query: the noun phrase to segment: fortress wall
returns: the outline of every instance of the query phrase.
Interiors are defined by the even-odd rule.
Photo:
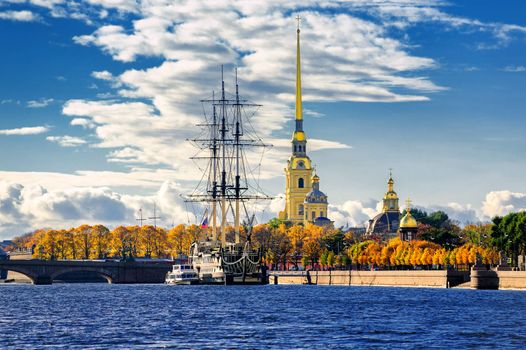
[[[497,271],[498,285],[499,289],[526,289],[526,271]]]
[[[448,271],[442,270],[437,270],[405,271],[401,270],[399,271],[352,271],[351,276],[351,285],[387,286],[400,286],[423,287],[436,287],[447,288]]]
[[[464,272],[440,270],[419,270],[415,271],[411,270],[383,271],[355,271],[337,270],[335,271],[310,271],[310,284],[325,285],[340,285],[371,286],[433,287],[446,288],[449,286],[453,287],[469,280],[469,272]],[[301,275],[296,272],[275,272],[271,271],[271,284],[306,284],[309,279],[304,271]]]

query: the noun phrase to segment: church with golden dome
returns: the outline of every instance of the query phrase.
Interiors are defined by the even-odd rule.
[[[388,184],[387,192],[384,194],[382,206],[382,212],[373,217],[369,222],[366,232],[366,235],[373,236],[379,236],[385,239],[391,238],[397,236],[406,241],[416,239],[418,224],[416,220],[412,215],[410,211],[409,200],[407,202],[406,214],[402,217],[399,206],[399,198],[394,189],[394,183],[392,173],[390,173]]]
[[[411,201],[408,199],[406,202],[406,213],[400,221],[400,227],[399,225],[398,235],[402,241],[409,241],[417,239],[418,223],[416,219],[412,216],[411,211],[410,205]]]
[[[286,199],[285,209],[279,213],[280,220],[288,221],[295,225],[311,223],[319,225],[329,225],[333,222],[327,218],[328,202],[328,198],[320,189],[320,178],[316,173],[312,164],[311,160],[307,154],[307,138],[303,126],[301,82],[300,45],[300,30],[298,21],[297,36],[296,59],[296,92],[295,115],[295,129],[293,133],[291,142],[292,152],[285,169],[286,183],[285,199]]]

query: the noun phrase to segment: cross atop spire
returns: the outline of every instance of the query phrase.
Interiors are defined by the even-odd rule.
[[[410,198],[409,198],[405,201],[406,203],[406,209],[409,213],[410,212],[412,200],[411,202]]]
[[[300,25],[301,17],[298,15],[300,14],[298,14],[295,19],[297,20],[297,29],[299,33],[300,30]]]

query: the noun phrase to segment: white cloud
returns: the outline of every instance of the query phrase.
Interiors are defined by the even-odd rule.
[[[438,211],[442,211],[446,213],[449,217],[451,219],[458,222],[459,224],[464,225],[469,223],[473,223],[481,221],[485,221],[484,220],[479,213],[479,211],[474,209],[470,204],[464,205],[455,202],[451,202],[446,205],[442,206],[438,205],[432,205],[425,207],[420,207],[428,213]]]
[[[73,126],[80,126],[86,129],[90,129],[95,128],[96,124],[92,121],[90,119],[82,118],[75,118],[71,120],[70,124]]]
[[[332,204],[329,206],[328,217],[334,221],[336,227],[345,226],[349,225],[351,227],[366,227],[368,221],[378,213],[377,208],[368,207],[359,201],[349,200],[340,205],[336,205]]]
[[[74,38],[78,44],[98,46],[117,60],[132,62],[139,56],[157,56],[166,60],[158,66],[147,69],[130,69],[117,76],[108,71],[92,72],[93,77],[111,82],[113,87],[119,89],[120,100],[108,95],[109,101],[72,100],[66,103],[63,110],[64,115],[91,120],[96,126],[94,130],[99,141],[95,147],[114,148],[108,155],[108,161],[130,164],[163,164],[179,170],[181,174],[197,174],[187,157],[195,152],[184,140],[196,135],[195,125],[202,117],[202,105],[197,101],[208,96],[211,89],[218,89],[220,75],[219,66],[225,62],[238,65],[241,92],[245,98],[264,105],[253,118],[254,127],[265,140],[282,148],[266,153],[264,176],[276,176],[288,156],[290,146],[286,140],[275,140],[272,134],[281,129],[293,115],[294,90],[295,38],[294,24],[289,11],[300,4],[269,4],[265,7],[256,7],[246,2],[237,3],[235,8],[231,3],[218,1],[214,5],[195,3],[142,3],[141,18],[133,21],[131,29],[112,24],[101,26],[94,33]],[[387,102],[425,100],[429,98],[419,94],[442,90],[427,78],[408,73],[436,67],[432,59],[413,56],[407,53],[405,44],[389,37],[386,31],[379,25],[344,14],[332,15],[315,12],[304,13],[302,52],[304,79],[304,100],[309,101],[376,101]],[[309,133],[309,150],[343,148],[350,147],[338,142],[317,139]],[[227,89],[233,91],[232,66],[226,66]],[[415,91],[415,94],[400,94],[398,88]]]
[[[66,190],[75,187],[99,187],[122,188],[132,188],[138,190],[151,192],[160,187],[163,182],[171,180],[176,177],[176,171],[165,169],[132,168],[128,172],[108,171],[100,171],[78,170],[73,173],[41,172],[26,172],[4,171],[0,172],[0,179],[13,183],[18,183],[24,186],[35,186],[40,185],[52,190]],[[190,191],[189,187],[185,187],[186,192]]]
[[[92,188],[86,187],[63,190],[50,190],[37,185],[29,186],[1,181],[0,186],[0,238],[10,238],[40,228],[67,228],[86,223],[90,224],[101,223],[111,228],[120,225],[136,225],[136,213],[141,207],[146,215],[151,216],[154,203],[157,203],[158,214],[162,218],[157,222],[161,226],[168,227],[173,223],[196,223],[196,218],[193,213],[186,210],[179,195],[177,185],[169,182],[162,184],[158,191],[150,196],[132,196],[120,194],[107,188]]]
[[[52,98],[47,98],[49,99],[43,98],[42,99],[36,100],[31,100],[27,102],[27,107],[30,108],[42,108],[46,107],[51,104],[55,100]]]
[[[81,138],[67,135],[62,135],[64,136],[49,136],[45,139],[47,140],[56,143],[63,147],[77,147],[83,145],[87,143],[87,141]]]
[[[24,10],[20,11],[6,11],[0,12],[0,19],[15,21],[27,22],[31,22],[40,20],[40,17],[36,14],[30,11]]]
[[[100,6],[109,9],[115,9],[119,11],[126,12],[137,12],[139,5],[139,0],[86,0],[87,3]]]
[[[502,70],[506,72],[524,72],[526,71],[526,67],[524,66],[507,66],[502,69]]]
[[[95,71],[91,74],[94,78],[102,80],[111,81],[115,79],[115,77],[110,72],[106,71]]]
[[[489,192],[486,196],[482,206],[482,214],[487,218],[491,218],[495,216],[503,216],[511,212],[524,211],[526,210],[526,193],[513,192],[506,190],[502,191],[495,191]]]
[[[0,135],[35,135],[45,133],[49,131],[49,127],[45,126],[37,126],[35,127],[24,127],[12,129],[6,129],[0,130]]]

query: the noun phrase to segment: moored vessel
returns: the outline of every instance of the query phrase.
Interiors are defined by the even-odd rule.
[[[256,148],[263,149],[267,146],[257,134],[250,121],[253,114],[248,109],[258,109],[260,105],[250,103],[240,97],[236,71],[235,96],[227,99],[222,69],[220,98],[216,99],[213,93],[211,99],[202,100],[205,122],[199,125],[203,130],[199,137],[192,140],[199,150],[198,154],[193,159],[199,161],[206,161],[202,180],[185,201],[203,203],[204,215],[201,226],[207,233],[204,239],[196,240],[191,247],[188,261],[198,273],[200,282],[205,284],[264,283],[267,275],[261,263],[261,252],[258,247],[254,247],[251,241],[251,232],[255,215],[250,216],[246,203],[272,199],[263,193],[258,183],[259,176],[254,176],[254,168],[249,163],[254,157]]]
[[[176,264],[172,266],[172,271],[169,271],[166,276],[165,283],[171,285],[186,285],[195,284],[199,283],[199,278],[198,274],[194,268],[189,264]]]

